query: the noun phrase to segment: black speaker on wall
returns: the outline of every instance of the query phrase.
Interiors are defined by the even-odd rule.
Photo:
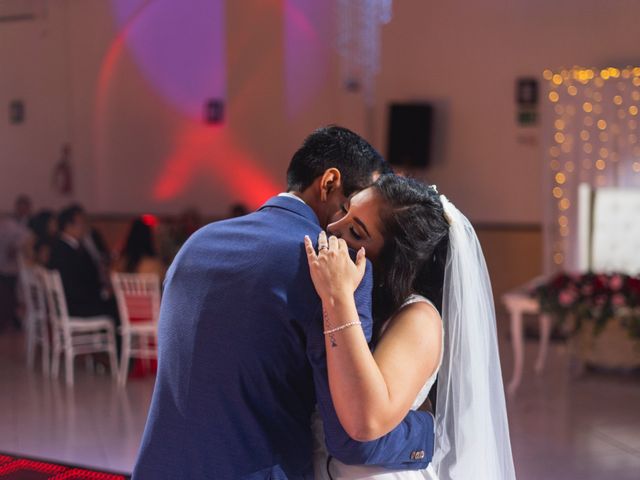
[[[430,165],[433,115],[433,106],[425,103],[395,103],[390,105],[389,110],[388,145],[387,159],[392,165],[411,167],[426,167]]]

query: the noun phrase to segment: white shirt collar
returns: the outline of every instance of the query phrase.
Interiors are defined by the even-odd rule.
[[[61,240],[62,240],[70,246],[75,249],[79,249],[80,245],[79,241],[73,237],[63,232],[60,236]]]
[[[281,197],[286,197],[293,198],[301,202],[306,205],[306,202],[301,198],[289,192],[283,192],[277,195]]]

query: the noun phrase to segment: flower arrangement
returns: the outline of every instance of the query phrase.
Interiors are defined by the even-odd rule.
[[[631,337],[640,340],[640,278],[622,274],[598,274],[591,272],[580,274],[573,274],[562,272],[555,275],[549,280],[533,289],[531,295],[539,301],[541,311],[555,317],[558,322],[562,323],[572,317],[575,322],[574,334],[580,329],[585,321],[593,322],[595,336],[603,330],[610,319],[615,318],[627,329]]]

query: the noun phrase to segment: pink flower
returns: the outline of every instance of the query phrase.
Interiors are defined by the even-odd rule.
[[[593,285],[589,284],[582,286],[582,294],[586,296],[588,296],[592,294],[594,290]]]
[[[623,285],[623,280],[621,276],[619,275],[613,275],[610,280],[609,286],[613,291],[617,291],[621,289]]]
[[[626,303],[626,298],[621,294],[614,294],[612,298],[612,304],[616,307],[621,307],[625,305]]]
[[[567,307],[571,305],[575,300],[577,295],[576,294],[575,290],[571,289],[565,289],[560,292],[558,299],[559,302],[561,306]]]

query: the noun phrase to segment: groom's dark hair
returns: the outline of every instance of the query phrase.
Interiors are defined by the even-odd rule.
[[[329,168],[337,168],[341,173],[344,194],[347,196],[370,185],[374,172],[389,173],[391,169],[381,156],[370,144],[357,134],[346,128],[334,125],[330,125],[318,129],[307,137],[300,148],[294,153],[287,171],[288,191],[304,191]]]

